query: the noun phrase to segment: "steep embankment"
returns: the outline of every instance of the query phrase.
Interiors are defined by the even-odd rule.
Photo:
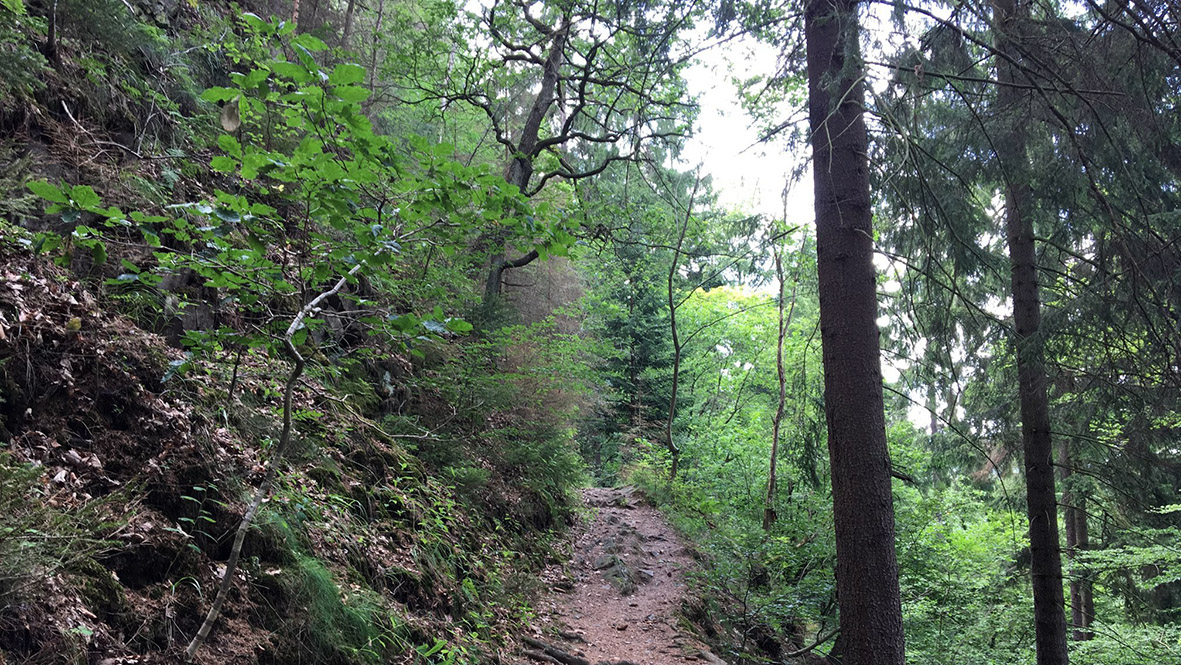
[[[202,363],[183,376],[174,373],[185,354],[107,308],[93,281],[83,281],[21,248],[29,238],[17,229],[0,225],[0,595],[0,663],[174,663],[196,631],[223,573],[234,531],[268,458],[266,442],[278,431],[282,401],[274,379],[290,370],[262,355],[244,355],[238,365]],[[517,608],[524,604],[560,505],[550,505],[516,464],[504,459],[513,449],[479,437],[497,434],[484,412],[463,413],[424,384],[379,423],[360,414],[356,381],[336,385],[324,375],[307,377],[296,392],[298,442],[250,533],[222,616],[197,660],[208,665],[290,665],[488,662],[518,628]],[[471,467],[488,468],[484,482],[459,482],[454,471],[434,460],[442,449]],[[495,412],[505,428],[517,424],[513,410]],[[466,446],[488,457],[460,457]],[[411,418],[422,429],[402,434]]]
[[[646,504],[633,488],[593,488],[584,491],[583,498],[589,511],[573,534],[571,559],[566,565],[546,571],[553,593],[539,604],[538,635],[527,639],[522,656],[541,662],[650,665],[677,665],[683,663],[723,663],[702,643],[681,630],[678,614],[688,592],[686,573],[695,566],[694,557],[658,510]]]

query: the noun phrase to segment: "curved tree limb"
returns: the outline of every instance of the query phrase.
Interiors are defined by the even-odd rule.
[[[238,527],[235,538],[216,597],[198,632],[186,649],[185,661],[190,663],[208,637],[219,616],[232,583],[246,534],[261,505],[269,495],[279,467],[290,445],[292,426],[292,409],[293,393],[306,364],[305,358],[301,355],[293,342],[294,335],[302,326],[305,319],[317,310],[322,301],[338,294],[364,264],[358,263],[330,289],[320,294],[307,303],[296,315],[283,336],[284,346],[294,365],[285,385],[283,409],[283,425],[279,441],[268,463],[266,473]]]

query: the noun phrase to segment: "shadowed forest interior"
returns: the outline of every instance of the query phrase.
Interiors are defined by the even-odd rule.
[[[1181,662],[1181,4],[1168,0],[0,0],[0,664],[214,663],[218,665],[826,663],[832,665],[1160,665]]]

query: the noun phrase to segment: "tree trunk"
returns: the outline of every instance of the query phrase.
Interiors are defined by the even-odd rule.
[[[506,181],[524,193],[528,188],[534,169],[533,161],[537,156],[541,128],[546,116],[556,100],[556,89],[564,56],[564,50],[568,33],[568,27],[553,31],[552,40],[544,65],[540,88],[532,103],[520,136],[504,173]],[[540,254],[535,250],[517,259],[509,260],[504,252],[497,252],[491,257],[489,271],[485,282],[484,307],[489,310],[500,296],[504,271],[509,269],[523,267],[537,258]],[[492,237],[492,243],[499,244],[504,242],[505,237]]]
[[[1058,443],[1059,453],[1059,478],[1062,484],[1061,510],[1065,531],[1065,552],[1067,559],[1073,563],[1077,559],[1078,543],[1078,526],[1079,512],[1070,479],[1073,474],[1073,462],[1069,442],[1064,438]],[[1082,628],[1085,623],[1081,581],[1076,571],[1069,583],[1071,618],[1071,626],[1073,630],[1073,641],[1083,641]]]
[[[836,575],[843,661],[847,665],[903,665],[905,651],[896,555],[890,460],[886,443],[872,234],[867,131],[863,115],[864,92],[856,0],[808,0],[805,18],[816,215],[820,309],[825,387],[825,404],[831,465],[837,562]]]
[[[355,9],[356,4],[356,0],[348,0],[341,33],[340,44],[343,48],[348,48],[349,39],[351,35]]]
[[[682,347],[677,326],[676,313],[678,306],[675,299],[674,280],[679,264],[680,253],[690,220],[693,203],[700,180],[695,185],[675,247],[674,254],[667,276],[667,300],[670,318],[670,329],[673,345],[673,371],[668,413],[665,427],[666,445],[671,457],[669,480],[670,486],[675,480],[678,472],[680,452],[673,435],[673,427],[676,414],[678,394],[680,366]]]
[[[1015,63],[1020,54],[1013,41],[1024,20],[1025,9],[1019,16],[1016,0],[994,0],[994,27],[997,50],[998,110],[1004,124],[996,145],[1005,180],[1005,198],[1006,238],[1010,256],[1011,282],[1027,494],[1037,665],[1067,665],[1068,659],[1055,480],[1044,358],[1044,347],[1040,327],[1040,305],[1032,214],[1032,195],[1025,126],[1030,115],[1023,103],[1027,91],[1013,85],[1019,83]]]
[[[1082,628],[1076,631],[1075,639],[1084,641],[1092,639],[1094,634],[1090,627],[1095,617],[1095,610],[1093,592],[1093,577],[1089,571],[1083,568],[1079,582],[1079,599],[1081,603],[1081,622],[1077,625]],[[1087,520],[1087,501],[1085,495],[1079,494],[1076,500],[1075,521],[1077,540],[1076,547],[1079,552],[1089,550],[1089,532]]]
[[[57,24],[57,0],[54,0],[50,5],[48,18],[47,35],[45,42],[40,49],[42,54],[48,59],[55,69],[61,71],[61,59],[58,47]]]
[[[766,532],[777,519],[777,514],[774,508],[774,499],[777,488],[777,459],[786,399],[786,376],[784,360],[784,349],[786,334],[794,310],[796,290],[793,288],[791,311],[785,315],[784,293],[785,289],[785,277],[780,249],[777,245],[773,250],[775,266],[779,285],[778,296],[778,319],[777,352],[776,360],[778,387],[778,399],[776,412],[773,418],[772,439],[768,479],[764,504],[763,528]]]

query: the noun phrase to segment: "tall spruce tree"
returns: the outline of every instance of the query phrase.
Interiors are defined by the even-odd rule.
[[[1037,665],[1064,665],[1068,662],[1054,462],[1041,321],[1041,306],[1038,285],[1038,264],[1033,226],[1034,193],[1030,184],[1030,166],[1027,150],[1028,109],[1030,94],[1020,73],[1022,57],[1017,40],[1028,18],[1028,7],[1021,7],[1016,0],[993,0],[994,25],[997,54],[997,106],[1005,121],[995,144],[1004,175],[1004,204],[1005,234],[1010,256],[1011,288],[1028,511]]]
[[[819,292],[828,440],[831,461],[837,560],[837,589],[842,631],[838,644],[847,665],[900,665],[905,661],[903,628],[896,556],[890,457],[886,443],[877,308],[868,159],[868,137],[863,111],[864,96],[863,67],[859,53],[858,0],[810,0],[806,7],[805,30],[816,215]]]

